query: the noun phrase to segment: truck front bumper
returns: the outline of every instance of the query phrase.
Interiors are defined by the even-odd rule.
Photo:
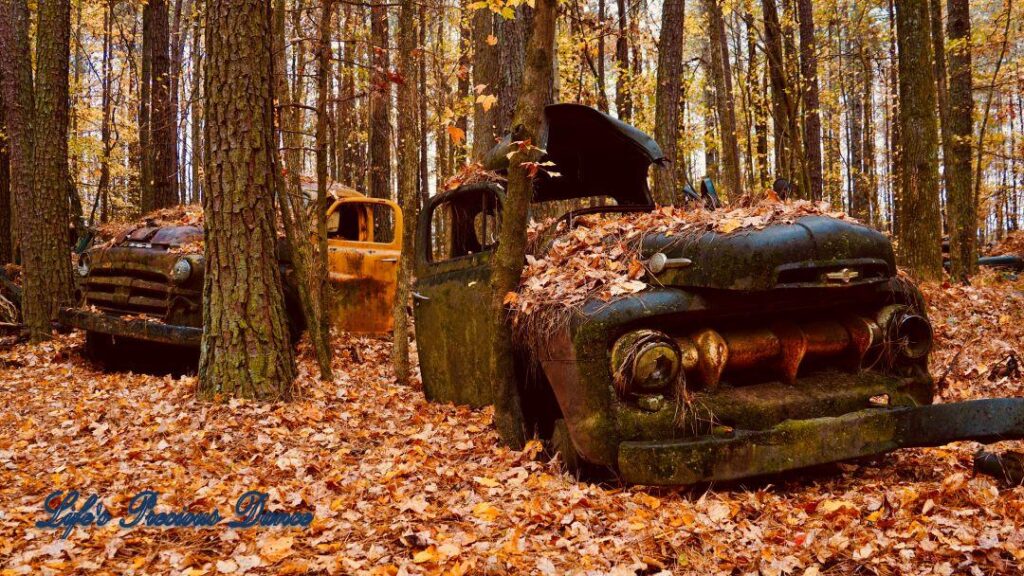
[[[937,446],[960,440],[987,442],[1024,438],[1024,398],[1000,398],[911,407],[872,408],[839,416],[786,421],[763,431],[737,431],[727,437],[704,437],[688,440],[622,442],[618,447],[618,467],[622,478],[629,483],[653,485],[683,485],[756,476],[888,452],[899,448]]]
[[[202,329],[197,327],[164,324],[160,322],[138,318],[127,319],[114,315],[75,308],[64,308],[59,311],[58,319],[60,323],[86,331],[107,334],[119,337],[183,346],[197,347],[201,344]]]

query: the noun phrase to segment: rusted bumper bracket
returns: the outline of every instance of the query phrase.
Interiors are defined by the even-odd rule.
[[[764,431],[737,431],[729,437],[706,437],[693,440],[626,442],[619,444],[618,465],[623,479],[629,483],[655,485],[683,485],[718,480],[727,480],[778,472],[887,452],[898,448],[937,446],[960,440],[972,440],[982,442],[1024,438],[1024,398],[1001,398],[912,407],[872,408],[839,416],[787,421]]]
[[[74,308],[62,308],[58,317],[60,323],[83,330],[123,337],[174,345],[195,347],[201,344],[202,329],[196,327],[173,325],[142,319],[125,319],[118,316]]]

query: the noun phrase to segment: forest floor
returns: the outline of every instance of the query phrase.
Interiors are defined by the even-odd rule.
[[[195,398],[196,378],[101,372],[81,357],[82,336],[72,335],[39,345],[18,345],[0,353],[0,574],[303,574],[844,574],[1019,574],[1024,564],[1024,487],[1009,488],[971,470],[975,443],[900,451],[872,460],[756,482],[683,490],[585,484],[567,476],[532,443],[523,453],[502,448],[491,426],[492,411],[426,403],[419,386],[397,386],[392,378],[387,340],[336,338],[336,381],[319,384],[308,352],[299,364],[303,398],[289,403],[199,403]],[[1024,283],[1009,283],[988,273],[969,286],[933,286],[925,289],[938,341],[931,372],[941,381],[943,400],[1024,395],[1021,374],[1006,369],[1007,356],[1024,352]],[[159,491],[163,510],[217,509],[230,518],[237,497],[254,488],[269,493],[273,509],[315,511],[310,529],[120,528],[130,497],[146,489]],[[104,527],[76,527],[65,540],[54,530],[34,527],[47,517],[41,504],[53,490],[71,490],[100,495],[116,519]],[[1021,443],[1005,442],[999,448],[1021,448]]]

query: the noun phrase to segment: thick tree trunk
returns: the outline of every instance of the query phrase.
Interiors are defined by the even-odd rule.
[[[937,156],[938,148],[938,128],[935,113],[936,97],[929,14],[927,0],[901,0],[896,6],[900,77],[900,115],[902,146],[902,193],[898,207],[899,225],[896,230],[897,247],[901,263],[921,280],[937,280],[941,278],[942,270]]]
[[[664,167],[656,167],[654,171],[654,198],[657,203],[663,205],[673,204],[679,186],[676,182],[674,164],[678,162],[676,151],[679,137],[679,102],[681,98],[682,51],[685,13],[685,0],[666,0],[662,9],[661,33],[659,42],[655,120],[655,139],[661,146],[664,154],[671,164]]]
[[[209,398],[219,394],[265,399],[290,398],[294,367],[275,248],[276,236],[272,212],[275,181],[274,168],[271,6],[258,0],[210,0],[207,5],[207,53],[205,83],[207,121],[204,130],[210,153],[204,197],[206,265],[204,292],[204,329],[199,373],[201,394]]]
[[[515,18],[511,20],[501,19],[498,25],[499,34],[497,47],[499,61],[497,96],[497,114],[494,119],[496,136],[500,137],[508,130],[512,122],[525,67],[526,49],[532,22],[532,10],[525,5],[519,5],[515,11]]]
[[[820,107],[817,50],[815,34],[814,11],[812,0],[798,0],[800,43],[800,66],[803,83],[802,95],[804,110],[804,140],[808,178],[807,187],[811,200],[820,201],[823,196],[823,181]]]
[[[372,84],[369,102],[369,120],[370,124],[369,137],[369,195],[378,198],[391,198],[391,127],[389,113],[392,92],[391,83],[388,73],[389,65],[389,41],[388,10],[385,0],[374,0],[371,10],[371,31],[370,54],[372,69]]]
[[[948,19],[946,27],[951,49],[949,55],[949,108],[947,117],[948,127],[944,158],[947,189],[947,215],[949,224],[951,273],[954,278],[964,278],[976,271],[978,207],[973,196],[971,176],[973,121],[974,104],[973,99],[971,38],[971,25],[968,0],[948,0]]]
[[[0,59],[0,99],[5,104],[0,110],[3,115],[4,130],[8,154],[8,164],[11,218],[15,234],[20,245],[22,263],[35,265],[37,260],[31,252],[40,239],[33,232],[31,217],[34,208],[35,180],[35,137],[33,126],[35,105],[33,91],[31,59],[28,39],[29,13],[25,0],[0,0],[0,51],[5,57]],[[37,305],[33,310],[33,320],[46,329],[47,321]],[[27,322],[27,310],[23,310],[23,316]],[[12,251],[19,252],[17,244]]]
[[[151,0],[148,6],[151,12],[151,83],[151,115],[150,119],[151,131],[149,144],[152,148],[152,185],[151,194],[142,198],[143,212],[177,204],[178,196],[175,187],[175,166],[177,151],[177,136],[176,115],[172,105],[171,93],[168,6],[165,0]]]
[[[497,44],[491,45],[492,38],[497,39],[498,32],[494,13],[486,7],[475,10],[472,17],[473,63],[473,80],[475,99],[497,94],[500,74],[499,50]],[[499,129],[496,125],[496,115],[498,110],[495,106],[487,109],[480,103],[475,103],[473,109],[473,141],[471,157],[473,161],[478,161],[494,146]]]
[[[40,4],[36,43],[35,126],[35,194],[31,223],[38,240],[32,250],[35,254],[34,273],[26,269],[25,316],[34,339],[49,337],[50,321],[55,318],[60,305],[70,303],[73,288],[68,251],[69,200],[68,193],[68,146],[69,112],[70,4],[70,0],[55,0]],[[22,238],[29,238],[24,229]],[[30,257],[26,254],[26,265]]]
[[[393,362],[396,379],[400,384],[408,384],[410,379],[408,306],[415,250],[416,224],[418,218],[419,198],[417,192],[418,168],[418,129],[416,115],[401,112],[397,116],[398,143],[397,158],[398,198],[407,224],[402,233],[402,256],[399,263],[398,280],[393,310],[394,322],[394,337]],[[398,86],[398,110],[405,111],[418,109],[417,79],[416,30],[415,12],[417,8],[414,0],[402,0],[400,11],[398,43],[398,72],[404,80]]]
[[[497,389],[495,408],[495,424],[504,441],[515,448],[522,447],[527,437],[521,407],[521,402],[515,368],[513,339],[505,306],[506,295],[516,290],[520,280],[525,254],[527,219],[533,188],[526,163],[539,160],[539,151],[535,147],[517,152],[510,160],[508,188],[502,216],[499,244],[493,260],[493,268],[490,281],[493,298],[492,302],[491,375]],[[536,0],[532,30],[527,49],[527,60],[522,86],[513,123],[512,141],[536,142],[542,120],[544,107],[549,97],[553,70],[555,23],[557,13],[555,0]]]
[[[710,61],[711,75],[714,81],[716,106],[718,114],[722,164],[726,198],[740,198],[743,193],[738,144],[734,97],[732,89],[732,76],[723,15],[718,0],[705,0],[705,6],[708,14],[710,31]]]

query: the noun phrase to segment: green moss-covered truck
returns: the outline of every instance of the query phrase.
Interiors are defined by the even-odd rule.
[[[737,479],[887,452],[902,447],[940,445],[963,438],[981,441],[1024,437],[1024,399],[991,399],[933,405],[934,384],[926,366],[933,335],[919,291],[897,274],[891,241],[876,231],[849,221],[814,215],[756,230],[725,234],[712,231],[682,239],[651,232],[642,243],[649,289],[607,302],[594,298],[562,324],[535,339],[546,345],[521,348],[516,364],[524,419],[534,432],[548,440],[572,469],[609,469],[625,482],[658,485]],[[495,390],[488,376],[489,277],[504,192],[499,181],[467,185],[431,198],[419,218],[414,303],[418,348],[425,392],[430,400],[482,406],[493,402]],[[560,176],[539,175],[534,182],[534,202],[604,197],[604,206],[582,211],[611,213],[654,209],[647,181],[649,165],[664,163],[660,147],[644,133],[593,109],[562,104],[547,107],[540,145]],[[499,172],[508,163],[501,144],[484,165]],[[676,397],[679,379],[686,379],[687,402]],[[570,228],[579,211],[562,217]]]

